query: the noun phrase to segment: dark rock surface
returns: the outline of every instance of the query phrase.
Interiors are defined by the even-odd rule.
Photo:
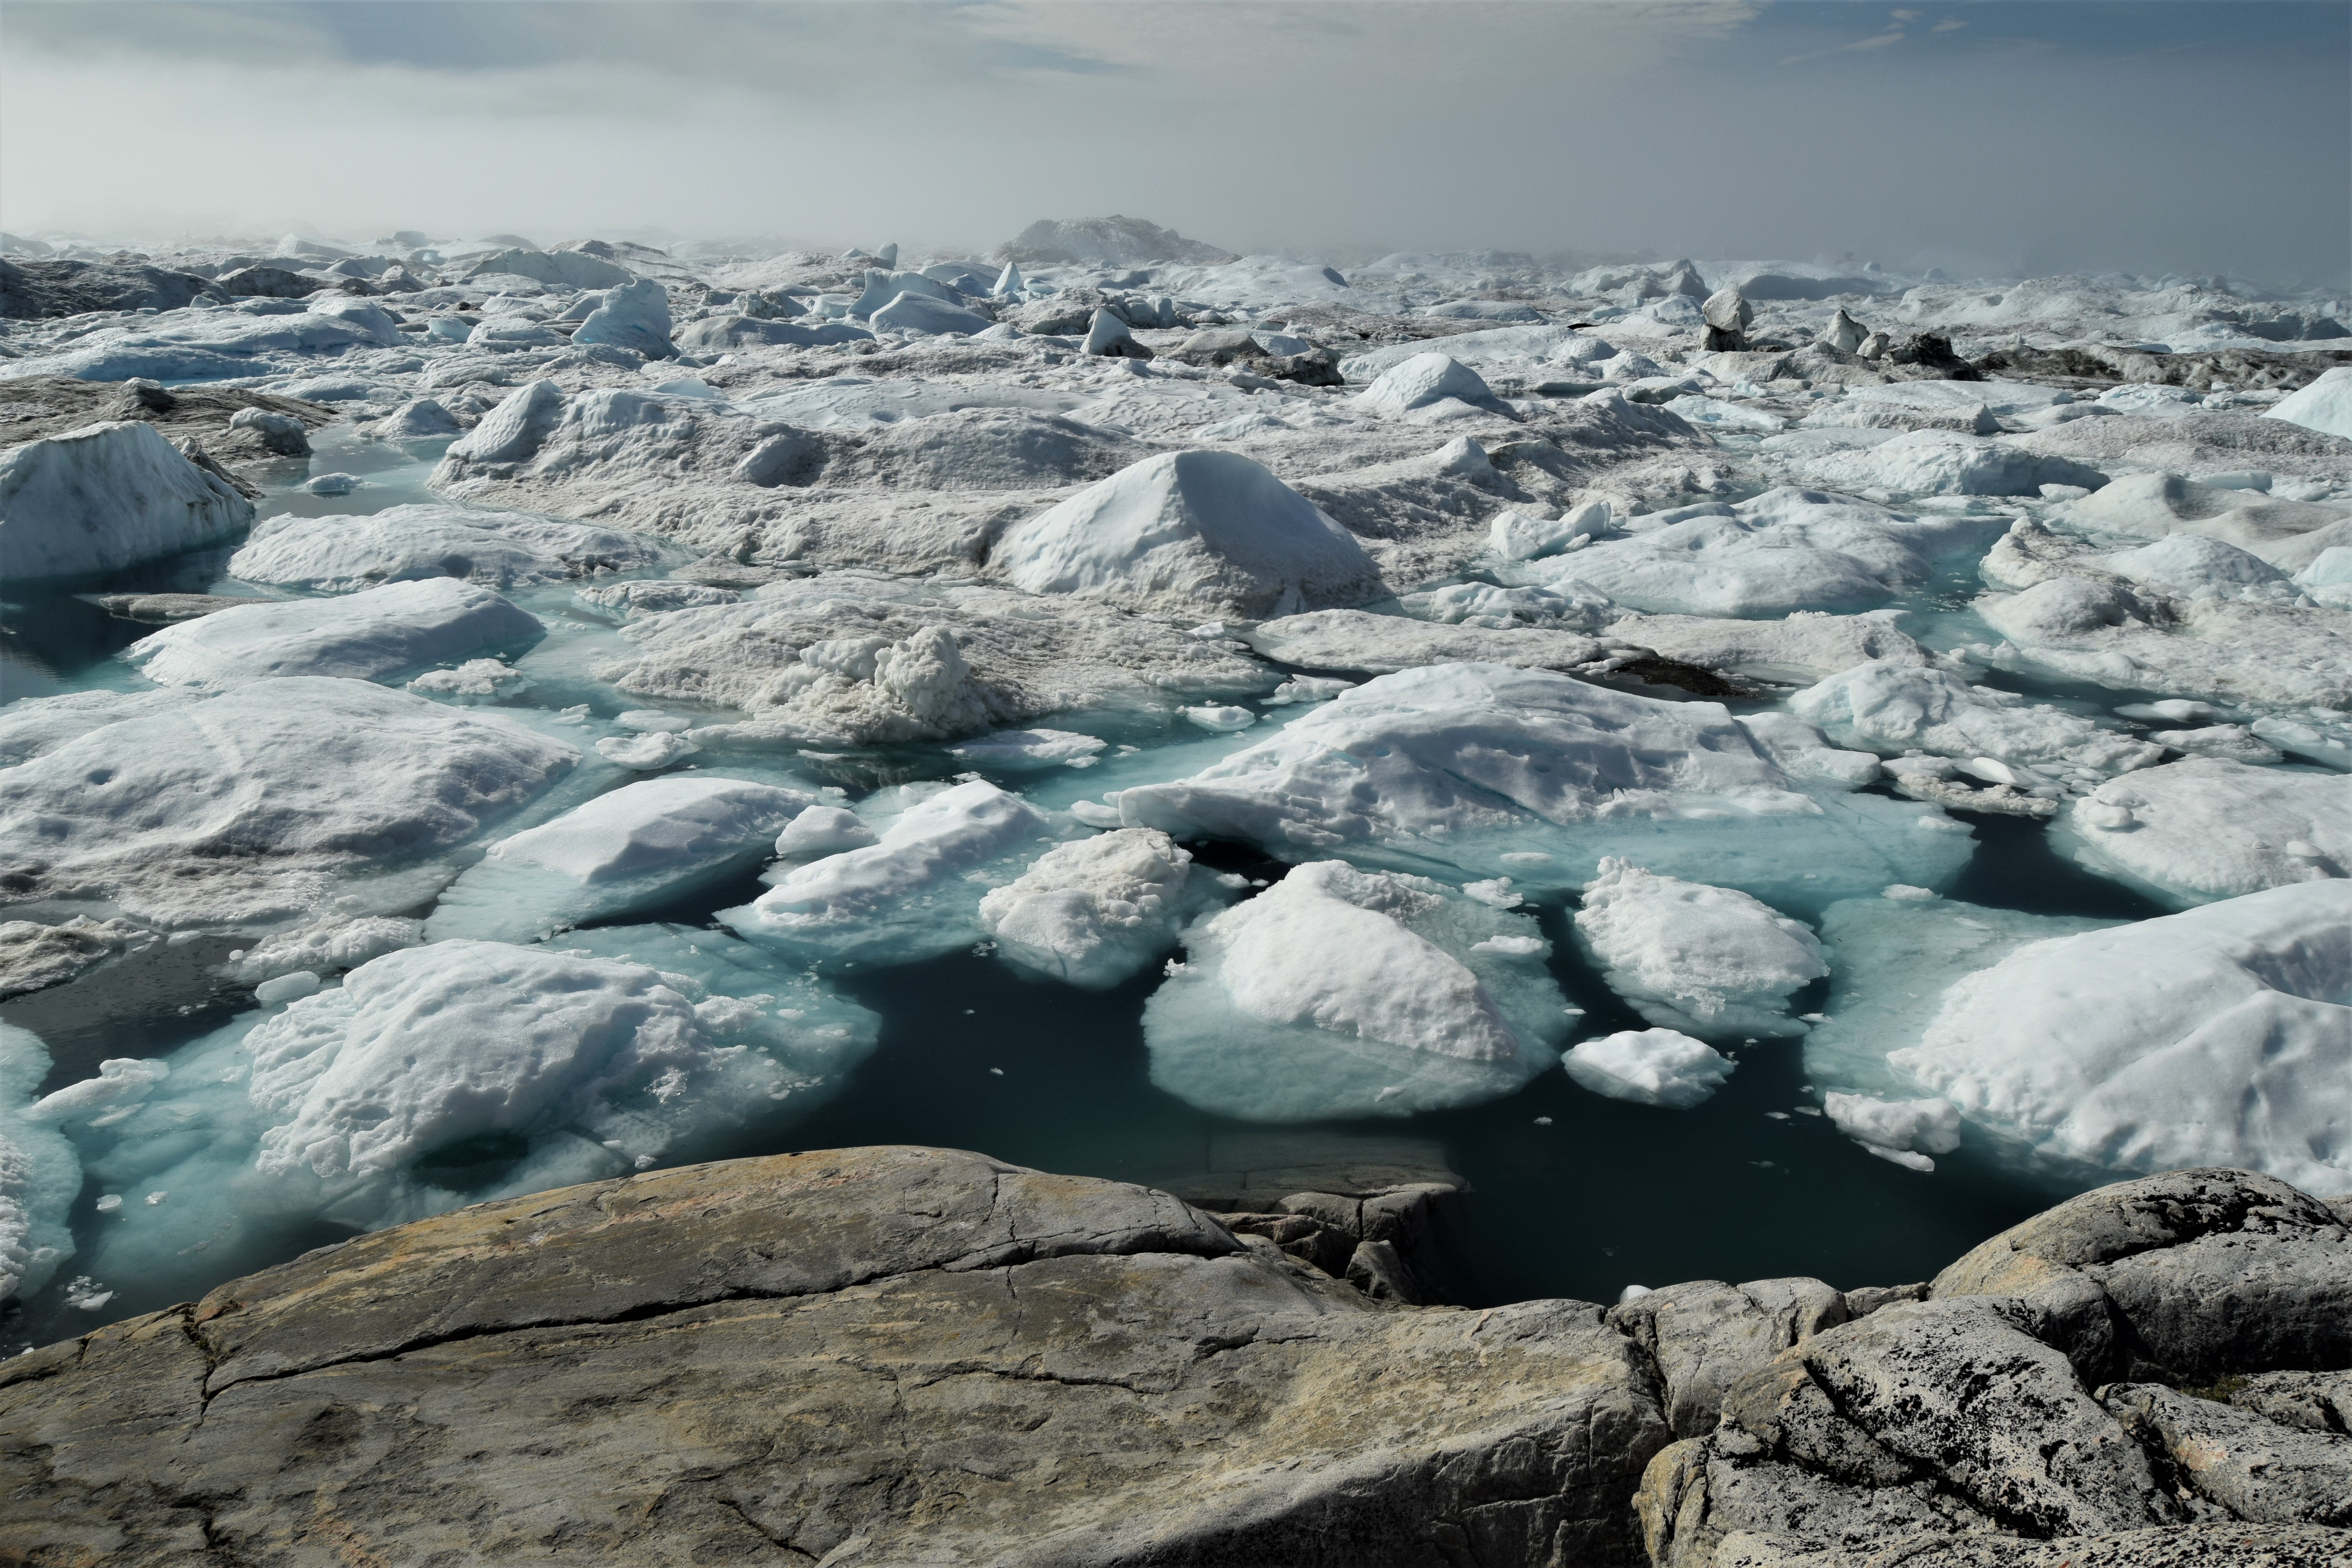
[[[1420,1305],[1410,1254],[1448,1184],[1300,1190],[1223,1218],[1144,1186],[1040,1173],[962,1152],[885,1146],[700,1165],[480,1205],[331,1247],[178,1307],[0,1363],[0,1561],[37,1563],[579,1563],[1559,1565],[1653,1563],[1658,1568],[2294,1568],[2352,1563],[2352,1372],[2247,1365],[2270,1355],[2324,1360],[2344,1325],[2341,1211],[2262,1176],[2211,1169],[2171,1173],[2089,1193],[1987,1242],[1927,1286],[1840,1289],[1806,1279],[1673,1286],[1614,1308],[1547,1300],[1478,1310]],[[2086,1367],[2155,1364],[2240,1366],[2223,1384],[2091,1381]]]
[[[0,318],[34,319],[63,317],[95,311],[180,309],[200,297],[226,301],[229,296],[215,282],[194,275],[143,264],[66,260],[0,260]]]

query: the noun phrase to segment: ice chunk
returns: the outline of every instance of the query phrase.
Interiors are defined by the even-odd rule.
[[[2161,746],[2100,728],[2095,721],[2045,704],[2032,704],[2017,694],[1972,684],[1946,670],[1895,661],[1871,661],[1835,675],[1788,699],[1790,710],[1819,727],[1835,742],[1892,756],[1916,750],[1966,760],[1988,757],[2014,767],[2066,765],[2111,774],[2149,766],[2162,759]]]
[[[919,334],[947,334],[968,335],[983,331],[992,324],[989,318],[939,299],[905,290],[872,313],[870,322],[875,329]]]
[[[1958,1109],[1948,1100],[1937,1098],[1890,1101],[1864,1096],[1829,1092],[1822,1102],[1829,1119],[1839,1130],[1874,1155],[1925,1173],[1935,1169],[1932,1155],[1948,1152],[1960,1147],[1960,1118]]]
[[[2339,366],[2327,371],[2265,412],[2265,416],[2281,420],[2328,435],[2352,438],[2352,367]]]
[[[574,345],[607,344],[637,352],[649,359],[668,359],[677,353],[670,341],[672,323],[666,290],[660,283],[646,278],[608,289],[598,305],[573,332],[571,341]]]
[[[1626,521],[1623,537],[1604,540],[1575,552],[1522,564],[1510,574],[1532,583],[1581,583],[1637,611],[1699,616],[1762,617],[1802,608],[1856,609],[1877,605],[1927,575],[1937,559],[1985,544],[2009,525],[2006,519],[1954,515],[1914,517],[1841,496],[1782,487],[1734,506],[1710,502]]]
[[[484,859],[447,888],[425,925],[433,941],[462,937],[527,942],[565,928],[669,902],[750,868],[762,858],[780,829],[815,803],[811,793],[759,783],[692,773],[631,783],[551,821],[493,844]]]
[[[537,640],[546,629],[537,619],[491,591],[450,578],[437,577],[366,590],[336,599],[287,601],[238,607],[168,626],[133,644],[121,656],[159,684],[220,689],[270,676],[313,676],[373,679],[395,676],[421,666],[465,658],[491,647],[517,647]]]
[[[608,761],[632,771],[657,772],[700,750],[699,744],[682,734],[664,731],[627,736],[604,737],[594,743],[597,752]]]
[[[2217,539],[2185,533],[2168,536],[2153,544],[2101,557],[2097,565],[2124,577],[2188,599],[2239,599],[2292,605],[2300,595],[2286,574],[2247,551]]]
[[[990,554],[991,568],[1031,594],[1081,594],[1136,608],[1171,614],[1226,614],[1255,618],[1318,605],[1358,602],[1380,591],[1378,571],[1352,536],[1256,462],[1232,452],[1193,451],[1148,458],[1008,531]]]
[[[892,817],[873,845],[829,856],[783,871],[772,889],[746,907],[719,911],[715,918],[748,939],[825,963],[910,962],[971,943],[980,935],[977,908],[984,889],[972,875],[1026,855],[1050,825],[1044,813],[991,784],[973,780],[932,795]]]
[[[1612,653],[1631,652],[1601,639],[1573,632],[1543,628],[1490,629],[1479,623],[1487,617],[1465,616],[1461,623],[1444,624],[1356,610],[1325,610],[1277,618],[1262,624],[1247,635],[1251,647],[1271,659],[1305,668],[1385,672],[1450,662],[1483,662],[1560,670],[1595,670]]]
[[[876,844],[878,837],[865,821],[845,807],[813,805],[796,815],[778,836],[773,850],[780,859],[813,860]]]
[[[1498,513],[1489,525],[1489,550],[1507,562],[1535,559],[1579,547],[1579,542],[1606,537],[1612,527],[1611,503],[1604,500],[1587,502],[1570,509],[1558,519],[1549,521],[1514,509]]]
[[[2067,506],[2063,516],[2071,525],[2159,539],[2182,534],[2209,538],[2237,546],[2290,573],[2306,565],[2326,549],[2352,544],[2352,515],[2343,509],[2271,496],[2265,492],[2192,481],[2177,473],[2155,472],[2126,475]]]
[[[1193,868],[1192,855],[1161,833],[1147,829],[1121,829],[1054,847],[1011,883],[989,890],[979,905],[980,926],[995,942],[997,955],[1016,966],[1088,989],[1106,989],[1120,984],[1176,943],[1179,931],[1201,910],[1220,901],[1225,891],[1216,879]]]
[[[954,749],[952,754],[975,764],[1003,769],[1022,769],[1057,765],[1087,766],[1108,743],[1098,737],[1072,731],[1046,729],[1001,731]]]
[[[1442,353],[1423,351],[1381,372],[1370,386],[1354,400],[1358,405],[1372,412],[1397,417],[1425,419],[1483,410],[1504,411],[1504,406],[1476,371]]]
[[[253,521],[254,505],[223,479],[194,465],[147,422],[125,421],[90,425],[58,436],[25,442],[0,453],[0,582],[114,571],[222,540]]]
[[[1882,490],[1896,496],[2037,496],[2044,484],[2101,485],[2106,476],[2073,459],[2040,454],[2015,444],[1979,435],[1946,430],[1916,430],[1863,448],[1830,452],[1796,464],[1808,481],[1843,490]]]
[[[1604,594],[1573,582],[1552,586],[1504,587],[1488,583],[1470,582],[1400,596],[1400,605],[1409,616],[1441,624],[1494,630],[1533,628],[1591,632],[1602,628],[1622,614]]]
[[[2158,920],[2028,945],[1951,986],[1920,1043],[1891,1052],[1890,1065],[1949,1099],[1966,1117],[2054,1167],[2109,1174],[2220,1164],[2262,1171],[2310,1191],[2338,1192],[2352,1179],[2352,881],[2333,879],[2271,889]]]
[[[331,921],[325,924],[271,936],[232,961],[229,975],[243,984],[255,984],[283,975],[307,971],[316,973],[341,972],[403,948],[417,945],[424,940],[424,921],[412,919],[373,916],[352,921]]]
[[[1577,1044],[1566,1053],[1562,1064],[1569,1076],[1587,1090],[1612,1099],[1670,1109],[1689,1109],[1713,1096],[1737,1066],[1699,1040],[1668,1028],[1659,1027],[1640,1031],[1623,1031]]]
[[[1566,1023],[1560,994],[1540,961],[1548,949],[1504,951],[1478,945],[1496,936],[1531,934],[1527,917],[1493,910],[1426,879],[1318,861],[1301,866],[1260,896],[1196,923],[1182,935],[1188,955],[1146,1005],[1145,1027],[1154,1084],[1208,1111],[1268,1122],[1366,1114],[1400,1115],[1508,1094],[1550,1065]]]
[[[1801,1035],[1804,1027],[1788,1016],[1791,995],[1829,971],[1813,931],[1742,892],[1656,875],[1623,860],[1608,858],[1600,863],[1600,876],[1587,886],[1574,924],[1579,940],[1602,972],[1604,981],[1654,1026],[1706,1037],[1757,1037]]]
[[[45,1120],[27,1117],[28,1105],[52,1064],[49,1054],[38,1037],[14,1026],[0,1022],[0,1301],[37,1293],[77,1250],[67,1219],[82,1184],[82,1170],[73,1144]]]
[[[387,583],[437,577],[458,577],[495,589],[649,567],[663,559],[659,545],[640,536],[577,523],[549,521],[524,514],[426,503],[396,505],[368,516],[282,516],[264,521],[228,563],[229,574],[241,580],[342,594]]]
[[[1811,729],[1784,716],[1768,740],[1715,703],[1643,699],[1545,671],[1452,663],[1383,676],[1305,713],[1276,733],[1178,782],[1136,784],[1118,795],[1123,824],[1255,843],[1287,859],[1333,852],[1454,878],[1523,873],[1503,855],[1541,851],[1557,858],[1525,874],[1532,889],[1581,887],[1604,855],[1634,855],[1656,869],[1734,886],[1798,911],[1894,881],[1936,886],[1968,856],[1968,832],[1929,807],[1845,793],[1877,774],[1874,760],[1828,749]]]
[[[0,836],[8,898],[108,899],[140,920],[166,925],[393,912],[423,902],[450,874],[415,862],[457,845],[536,795],[579,760],[579,752],[490,712],[453,708],[359,681],[320,678],[252,681],[218,697],[121,718],[0,773]]]
[[[2178,909],[2286,885],[2352,875],[2352,781],[2339,774],[2282,771],[2219,758],[2196,757],[2112,780],[2068,806],[2052,829],[2055,844],[2092,869],[2126,882]]]
[[[1776,621],[1677,616],[1638,615],[1619,618],[1610,628],[1612,637],[1651,648],[1667,658],[1747,679],[1809,684],[1874,659],[1922,667],[1930,661],[1927,650],[1896,626],[1894,611],[1847,616],[1800,610]]]

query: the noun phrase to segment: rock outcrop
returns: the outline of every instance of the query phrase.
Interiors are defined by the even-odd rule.
[[[886,1146],[698,1165],[478,1206],[327,1247],[178,1307],[0,1363],[0,1560],[43,1563],[614,1563],[1473,1565],[1653,1563],[1655,1568],[2131,1568],[2313,1567],[2352,1561],[2346,1210],[2264,1178],[2219,1169],[2172,1173],[2087,1194],[1983,1244],[1932,1284],[1842,1291],[1811,1279],[1671,1286],[1612,1309],[1556,1300],[1482,1310],[1402,1305],[1411,1250],[1442,1182],[1360,1195],[1308,1190],[1222,1218],[1150,1188],[1032,1172],[965,1152]]]

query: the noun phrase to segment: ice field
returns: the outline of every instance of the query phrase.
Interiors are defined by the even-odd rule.
[[[1236,258],[1130,219],[1042,226],[998,255],[776,253],[422,237],[125,256],[0,238],[0,1349],[49,1342],[349,1235],[482,1200],[723,1155],[873,1142],[946,1143],[1050,1169],[1174,1185],[1211,1170],[1360,1161],[1466,1177],[1474,1191],[1429,1243],[1431,1270],[1469,1304],[1702,1276],[1908,1279],[2061,1194],[2155,1169],[2233,1163],[2325,1194],[2352,1191],[2352,326],[2345,303],[2219,278],[1958,279],[1757,259],[1554,262],[1509,253]]]

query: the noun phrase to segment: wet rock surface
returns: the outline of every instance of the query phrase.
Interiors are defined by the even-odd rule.
[[[1670,1286],[1611,1309],[1557,1300],[1478,1310],[1430,1305],[1409,1260],[1445,1182],[1294,1194],[1221,1217],[1146,1187],[1037,1173],[956,1151],[881,1146],[693,1166],[481,1205],[330,1247],[178,1306],[0,1364],[0,1552],[28,1563],[610,1562],[1480,1564],[1652,1563],[1661,1568],[1939,1564],[1941,1568],[2342,1563],[2352,1552],[2352,1394],[2342,1367],[2253,1368],[2213,1387],[2085,1381],[2085,1356],[2204,1345],[2200,1321],[2151,1313],[2164,1289],[2108,1283],[2206,1278],[2199,1249],[2237,1240],[2241,1298],[2288,1326],[2237,1338],[2236,1360],[2326,1357],[2346,1313],[2323,1286],[2344,1232],[2335,1208],[2276,1182],[2218,1169],[2171,1173],[2090,1193],[1984,1244],[1935,1285],[1841,1290],[1808,1279]]]

